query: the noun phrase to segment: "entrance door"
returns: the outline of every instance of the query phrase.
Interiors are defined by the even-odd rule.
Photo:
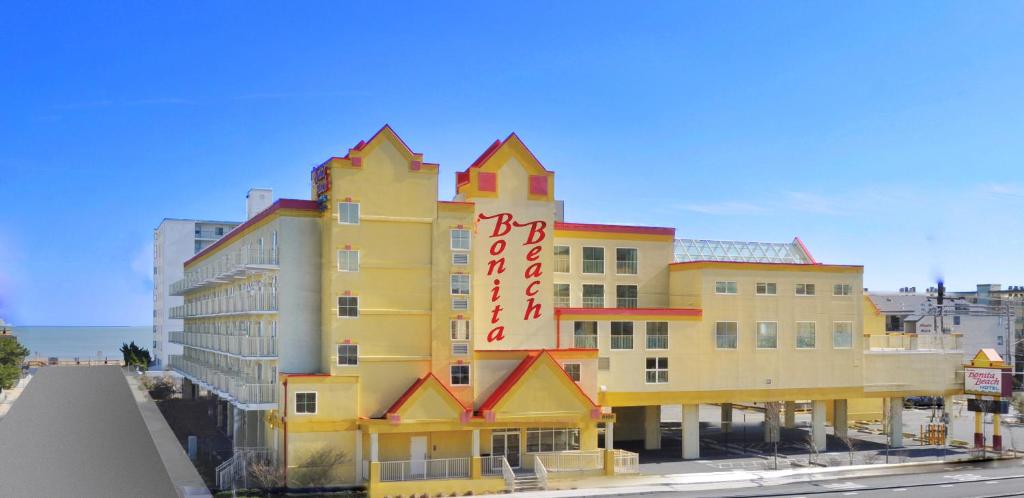
[[[427,455],[427,436],[414,436],[410,438],[410,472],[414,475],[422,475],[425,471],[425,462]]]
[[[514,469],[520,468],[520,432],[517,430],[506,430],[502,431],[496,431],[492,432],[492,455],[504,455],[510,466]]]

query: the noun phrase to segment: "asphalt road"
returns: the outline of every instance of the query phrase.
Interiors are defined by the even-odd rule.
[[[92,366],[88,367],[41,367],[12,409],[0,422],[0,497],[176,497],[177,493],[163,465],[120,367]]]

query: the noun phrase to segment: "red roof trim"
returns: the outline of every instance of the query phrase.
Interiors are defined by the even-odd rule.
[[[281,209],[291,209],[309,211],[319,211],[319,205],[316,201],[293,199],[279,199],[270,206],[252,218],[237,226],[226,234],[220,239],[195,255],[184,263],[185,267],[194,261],[208,254],[220,246],[225,244],[240,233]]]
[[[819,264],[812,255],[808,249],[799,237],[794,237],[794,241],[801,249],[805,254],[812,264]]]
[[[461,201],[436,201],[441,204],[461,205],[472,206],[476,204],[473,202]]]
[[[859,268],[863,269],[864,265],[852,265],[830,264],[826,264],[818,262],[812,263],[789,263],[767,262],[722,261],[709,260],[696,260],[671,263],[669,266],[678,266],[696,264],[709,263],[729,265],[755,265],[774,266],[819,267]]]
[[[619,233],[629,233],[659,235],[667,235],[675,237],[675,228],[661,227],[639,226],[616,225],[600,224],[577,223],[555,222],[555,230],[580,231],[596,232]]]
[[[407,389],[385,413],[390,414],[398,413],[401,408],[415,392],[421,388],[432,376],[447,394],[465,411],[470,411],[469,407],[465,406],[444,383],[431,372],[416,380],[408,389]]]
[[[550,353],[575,352],[591,352],[598,351],[598,348],[566,348],[562,349],[555,349],[551,350],[539,349],[476,349],[475,352],[480,353],[496,353],[509,352],[540,353],[546,351]]]
[[[575,315],[579,314],[586,315],[646,315],[669,316],[702,316],[702,308],[555,308],[556,315]]]
[[[557,361],[548,350],[542,350],[535,352],[530,352],[488,398],[480,407],[479,412],[491,411],[496,405],[529,370],[538,361],[542,355],[546,355],[557,364]],[[598,406],[567,373],[563,368],[559,367],[560,371],[589,403],[594,407]]]
[[[503,146],[509,142],[513,137],[517,140],[536,163],[548,174],[552,175],[555,173],[547,169],[525,143],[517,134],[513,132],[508,135],[504,140],[496,140],[465,170],[461,172],[456,172],[456,189],[470,182],[470,170],[475,169],[480,167]]]
[[[288,373],[282,372],[280,375],[287,377],[328,377],[332,374],[322,373],[311,373],[313,374],[305,373]]]

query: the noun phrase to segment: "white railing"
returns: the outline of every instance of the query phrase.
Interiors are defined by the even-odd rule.
[[[614,468],[615,474],[632,474],[639,473],[639,454],[623,450],[615,450],[614,459]]]
[[[586,296],[582,298],[582,308],[604,308],[604,297],[586,297]]]
[[[266,336],[246,336],[174,331],[169,333],[170,342],[184,345],[227,353],[245,357],[277,357],[278,337]]]
[[[503,455],[494,455],[490,456],[481,457],[481,475],[501,475],[502,473],[503,462],[505,458]]]
[[[543,463],[546,471],[554,473],[563,472],[576,472],[603,469],[604,463],[603,450],[575,450],[571,451],[564,451],[533,453],[535,461]]]
[[[278,311],[278,303],[276,291],[271,288],[251,293],[245,292],[231,295],[207,298],[188,302],[180,306],[172,307],[170,313],[171,318],[190,318],[245,313],[272,313]]]
[[[186,272],[185,277],[173,283],[170,287],[170,295],[183,295],[192,290],[221,283],[226,279],[250,273],[276,269],[278,262],[277,254],[272,251],[266,251],[262,254],[257,250],[247,250],[230,251],[204,263],[199,267]]]
[[[574,347],[578,349],[598,349],[598,336],[595,334],[588,334],[586,335],[574,335]]]
[[[507,490],[510,492],[515,492],[515,474],[513,470],[507,460],[504,456],[501,457],[502,471],[502,475],[506,483]]]
[[[268,404],[277,402],[277,386],[274,384],[247,384],[243,382],[233,381],[230,385],[230,394],[243,404]]]
[[[547,489],[548,477],[548,473],[544,465],[542,460],[539,456],[535,454],[534,459],[534,471],[537,478],[538,485],[542,489]]]
[[[169,309],[169,313],[168,315],[170,319],[181,319],[185,318],[186,311],[184,305],[177,305],[179,306],[174,306]]]
[[[380,462],[381,476],[381,482],[443,479],[464,479],[470,477],[470,458],[456,458],[421,460],[397,461]]]
[[[271,459],[271,453],[269,449],[262,447],[239,447],[234,450],[232,457],[221,463],[215,470],[218,488],[222,490],[233,488],[238,481],[243,481],[243,488],[249,488],[249,470],[252,465],[260,463],[268,463]]]
[[[238,372],[226,371],[188,359],[181,355],[169,355],[167,365],[173,369],[201,384],[206,388],[216,391],[223,397],[229,397],[242,404],[272,404],[277,402],[277,388],[276,384],[255,381]]]
[[[633,338],[630,334],[629,336],[610,336],[610,343],[611,349],[616,350],[629,350],[633,349]]]

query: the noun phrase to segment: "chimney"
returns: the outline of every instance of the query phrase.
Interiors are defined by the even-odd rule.
[[[258,188],[251,188],[246,195],[247,219],[250,219],[269,207],[273,201],[273,193],[272,189]]]

